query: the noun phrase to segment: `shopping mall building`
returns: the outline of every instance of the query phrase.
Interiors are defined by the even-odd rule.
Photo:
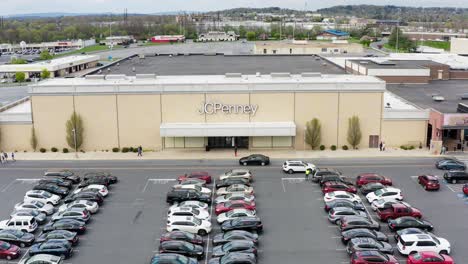
[[[141,146],[145,149],[157,150],[179,148],[191,149],[216,148],[228,148],[271,149],[281,148],[302,150],[309,147],[305,142],[305,123],[318,117],[322,128],[322,144],[329,148],[334,145],[340,148],[347,144],[348,119],[353,116],[359,117],[362,134],[360,148],[375,148],[381,140],[388,146],[398,146],[406,144],[417,146],[426,142],[429,111],[417,107],[387,91],[385,82],[373,76],[311,73],[293,74],[285,73],[257,74],[232,74],[220,75],[197,75],[161,76],[153,74],[119,75],[90,75],[84,78],[65,79],[57,78],[38,83],[30,87],[29,99],[3,109],[0,115],[0,124],[2,132],[2,147],[6,150],[31,150],[30,140],[33,127],[38,140],[38,146],[48,149],[68,147],[66,141],[65,124],[73,112],[82,116],[85,134],[82,149],[88,151],[110,150],[115,147]]]

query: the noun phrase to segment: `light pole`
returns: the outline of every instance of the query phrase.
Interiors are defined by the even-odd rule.
[[[306,135],[307,127],[304,127],[303,143],[303,149],[305,152],[306,148],[305,150],[306,139]]]
[[[77,151],[77,143],[76,130],[74,127],[72,130],[74,138],[74,142],[75,154],[75,158],[78,158]]]

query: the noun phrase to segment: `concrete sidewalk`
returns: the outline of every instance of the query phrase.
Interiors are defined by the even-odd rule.
[[[302,159],[325,158],[358,158],[413,157],[435,157],[440,156],[431,154],[427,149],[404,150],[398,149],[389,149],[385,151],[380,151],[377,149],[351,150],[339,150],[333,151],[329,150],[319,151],[271,150],[257,150],[253,151],[240,149],[236,158],[233,150],[212,150],[208,152],[201,150],[180,150],[166,150],[155,152],[144,152],[142,157],[137,157],[137,153],[92,152],[78,153],[78,160],[136,160],[140,159],[149,160],[200,159],[236,159],[250,154],[259,153],[266,155],[273,159]],[[18,160],[76,160],[75,153],[55,153],[49,152],[45,153],[35,152],[25,152],[27,153],[17,152],[15,158]]]

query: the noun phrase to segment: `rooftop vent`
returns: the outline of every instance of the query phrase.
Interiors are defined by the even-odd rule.
[[[287,78],[291,77],[291,74],[286,72],[281,72],[277,73],[271,73],[271,77],[274,78]]]
[[[240,73],[225,73],[225,77],[228,78],[241,78],[242,76],[242,74]]]
[[[437,102],[441,102],[446,100],[445,99],[443,96],[438,95],[434,95],[433,97],[432,95],[432,99]]]
[[[305,78],[308,77],[321,77],[321,73],[319,72],[305,72],[300,75]]]
[[[87,75],[86,74],[85,79],[94,80],[104,80],[105,78],[105,76],[103,75]]]
[[[136,79],[156,79],[156,74],[136,74]]]
[[[115,75],[106,75],[106,80],[122,80],[126,79],[126,75],[122,74],[117,74]]]

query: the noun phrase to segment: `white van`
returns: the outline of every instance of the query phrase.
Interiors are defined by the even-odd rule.
[[[9,229],[14,230],[18,230],[31,233],[35,231],[38,227],[38,225],[34,217],[30,216],[14,216],[7,220],[0,221],[0,230]]]

